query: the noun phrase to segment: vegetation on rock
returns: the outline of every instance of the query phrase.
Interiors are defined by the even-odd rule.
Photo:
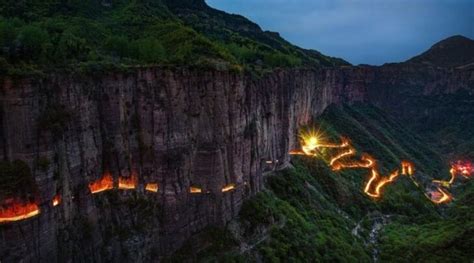
[[[456,185],[453,189],[458,197],[452,204],[436,207],[423,194],[423,190],[415,186],[408,178],[402,177],[395,183],[388,186],[382,199],[373,200],[364,195],[362,188],[365,180],[363,171],[345,170],[334,173],[322,159],[295,156],[292,161],[293,167],[278,171],[266,177],[267,190],[245,202],[238,219],[219,231],[206,232],[206,246],[213,248],[212,253],[189,255],[190,249],[182,249],[176,254],[177,258],[192,258],[201,262],[230,260],[236,262],[262,260],[266,262],[292,261],[303,262],[309,259],[319,262],[370,262],[376,257],[385,262],[410,262],[414,261],[431,262],[468,262],[472,257],[471,251],[473,227],[472,201],[474,184]],[[370,105],[359,104],[351,106],[331,106],[315,120],[328,138],[337,138],[342,135],[352,138],[353,145],[360,150],[366,150],[377,158],[383,169],[391,169],[399,164],[400,158],[411,158],[416,164],[416,171],[430,177],[444,172],[443,159],[417,136],[380,110]],[[376,236],[374,230],[380,219],[386,219],[386,223]],[[222,243],[223,232],[230,242],[225,246],[215,246],[216,242]]]
[[[263,70],[276,67],[313,66],[347,64],[343,60],[326,57],[317,52],[300,49],[290,44],[275,34],[264,32],[256,25],[242,17],[227,14],[210,8],[202,1],[196,6],[190,1],[130,0],[98,1],[8,1],[0,9],[0,63],[4,74],[18,74],[40,70],[57,70],[61,69],[91,71],[98,71],[112,67],[162,65],[184,65],[233,70],[249,69],[254,70]],[[252,32],[248,33],[238,29],[252,24]]]

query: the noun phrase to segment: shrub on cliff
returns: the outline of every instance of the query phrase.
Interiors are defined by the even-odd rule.
[[[166,50],[158,39],[149,37],[148,38],[144,38],[136,40],[133,44],[135,48],[135,53],[134,55],[138,60],[147,62],[148,63],[158,63],[166,61],[167,57]]]
[[[230,70],[239,70],[244,68],[262,72],[277,67],[313,66],[345,64],[344,61],[326,57],[318,52],[301,49],[288,43],[277,34],[261,31],[256,25],[242,17],[238,18],[210,8],[204,2],[196,7],[190,0],[177,5],[174,1],[79,1],[8,1],[0,10],[0,57],[9,63],[8,73],[28,72],[32,70],[79,69],[85,65],[113,65],[120,69],[126,66],[145,65],[181,65]],[[243,32],[238,28],[250,26],[254,33]],[[186,8],[184,15],[181,8]]]
[[[20,57],[27,60],[34,60],[39,59],[40,56],[44,54],[47,45],[49,41],[49,36],[47,32],[43,29],[37,26],[31,25],[27,25],[22,28],[17,37],[17,44],[19,48]]]
[[[387,226],[383,232],[381,238],[381,260],[390,262],[470,262],[474,256],[474,252],[471,245],[474,244],[474,213],[472,207],[474,196],[474,182],[470,181],[463,185],[452,189],[456,194],[456,200],[447,207],[444,208],[444,217],[415,224],[412,219],[405,222],[395,222]]]
[[[66,31],[61,34],[57,47],[56,54],[52,55],[53,59],[65,61],[68,61],[72,59],[82,60],[86,58],[92,48],[88,45],[86,39],[82,38],[70,31]]]

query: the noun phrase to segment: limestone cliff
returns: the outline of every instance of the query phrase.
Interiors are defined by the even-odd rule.
[[[3,79],[1,88],[0,157],[4,160],[23,160],[29,165],[36,182],[41,213],[36,217],[0,226],[0,260],[5,261],[88,261],[92,258],[97,261],[150,261],[173,252],[190,236],[208,226],[222,225],[237,215],[243,200],[262,190],[262,173],[288,164],[288,150],[297,147],[297,127],[309,122],[329,105],[361,101],[372,102],[390,111],[403,113],[403,97],[421,96],[438,92],[443,94],[466,88],[472,91],[473,75],[472,70],[424,68],[423,74],[413,68],[387,65],[383,67],[349,67],[313,70],[277,70],[259,79],[240,73],[183,69],[139,68],[129,72],[87,76],[55,74],[40,78]],[[119,177],[138,176],[139,186],[134,190],[120,190],[91,194],[87,185],[106,174],[111,172],[116,184]],[[145,191],[146,183],[158,183],[159,189],[157,193]],[[59,206],[53,207],[51,201],[57,193],[63,199]],[[190,193],[191,186],[200,189],[201,193]],[[49,165],[40,165],[39,160],[49,160]]]
[[[89,256],[99,259],[119,259],[127,251],[135,258],[150,259],[151,255],[167,254],[177,248],[187,237],[209,225],[223,224],[238,213],[242,200],[262,190],[262,172],[287,163],[289,149],[296,146],[296,134],[298,126],[307,122],[329,104],[362,99],[363,92],[346,90],[334,72],[305,70],[279,71],[257,80],[244,75],[217,71],[169,70],[154,68],[137,70],[131,73],[112,73],[97,77],[84,77],[68,75],[52,75],[45,78],[4,79],[2,87],[1,114],[2,134],[0,158],[10,160],[22,159],[30,166],[39,189],[40,215],[34,218],[2,226],[0,258],[15,261],[21,258],[28,260],[56,259],[61,261],[72,258],[80,261]],[[91,194],[87,185],[109,171],[116,178],[138,174],[140,187],[136,190]],[[132,211],[134,207],[125,206],[132,200],[150,205],[152,216],[147,219]],[[142,186],[149,182],[159,183],[158,193],[145,193]],[[59,192],[63,201],[58,207],[52,207],[51,200]],[[48,159],[51,163],[45,170],[38,167],[38,159]],[[119,243],[117,236],[121,226],[129,232]],[[190,186],[201,188],[202,193],[190,193]],[[236,187],[230,191],[221,192],[228,184]],[[144,226],[143,232],[135,232],[136,226]],[[89,237],[84,234],[87,229]]]

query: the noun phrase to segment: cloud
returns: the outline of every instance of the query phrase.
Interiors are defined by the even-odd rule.
[[[228,12],[241,14],[258,23],[263,29],[280,32],[282,36],[293,43],[304,47],[318,50],[328,55],[341,57],[353,63],[381,64],[387,62],[403,61],[424,51],[437,41],[455,34],[461,34],[474,39],[474,1],[468,0],[207,0],[209,5]]]

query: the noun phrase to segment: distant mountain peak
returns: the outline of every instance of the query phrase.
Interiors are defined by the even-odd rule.
[[[438,45],[443,44],[455,43],[460,41],[464,41],[473,42],[473,40],[469,38],[462,35],[454,35],[452,36],[447,38],[440,41],[434,45],[432,46],[434,47]]]
[[[407,62],[412,63],[418,63],[429,64],[434,66],[445,67],[459,67],[468,65],[474,63],[474,40],[461,35],[455,35],[440,41],[432,46],[429,50],[407,61]]]

